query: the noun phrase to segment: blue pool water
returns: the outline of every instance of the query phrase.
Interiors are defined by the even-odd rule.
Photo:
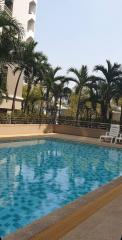
[[[94,145],[83,144],[49,139],[43,140],[21,141],[0,144],[0,236],[5,236],[44,216],[56,209],[61,207],[97,188],[107,183],[121,175],[122,175],[122,150],[102,147]]]

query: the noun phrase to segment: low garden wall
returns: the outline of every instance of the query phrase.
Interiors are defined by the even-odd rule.
[[[88,137],[99,138],[100,136],[105,134],[106,130],[100,129],[91,128],[79,127],[64,125],[55,125],[54,128],[54,133],[66,134],[73,135]]]
[[[15,134],[19,135],[20,133],[20,135],[25,134],[37,134],[48,133],[52,133],[53,131],[53,125],[49,124],[0,124],[0,135],[4,136],[9,135],[17,135]]]
[[[56,133],[74,135],[88,137],[98,138],[100,135],[105,134],[106,130],[100,129],[90,128],[82,127],[78,127],[65,125],[61,125],[43,124],[0,124],[0,135],[5,136],[10,135],[35,134],[52,133]]]

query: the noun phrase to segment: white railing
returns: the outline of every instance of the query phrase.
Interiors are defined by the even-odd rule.
[[[12,12],[5,4],[4,6],[4,11],[10,16],[12,16]]]

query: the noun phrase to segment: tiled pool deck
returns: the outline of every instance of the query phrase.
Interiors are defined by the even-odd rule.
[[[122,231],[122,176],[116,180],[108,184],[85,196],[80,198],[74,202],[52,213],[38,221],[37,221],[23,229],[16,232],[16,233],[5,238],[5,240],[54,240],[58,239],[67,240],[92,240],[90,239],[99,240],[110,240],[121,239]],[[95,144],[120,148],[122,148],[122,145],[116,144],[118,145],[107,143],[100,143],[99,139],[68,135],[60,134],[36,134],[32,136],[30,133],[25,135],[14,135],[0,136],[0,140],[19,138],[47,137],[51,137],[70,140],[75,141],[83,142],[91,144]]]

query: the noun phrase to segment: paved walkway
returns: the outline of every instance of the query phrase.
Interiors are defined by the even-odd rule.
[[[79,225],[62,238],[60,239],[63,240],[120,240],[122,236],[122,195],[121,195],[116,199],[115,199],[110,203],[101,209],[89,218],[86,221]]]

